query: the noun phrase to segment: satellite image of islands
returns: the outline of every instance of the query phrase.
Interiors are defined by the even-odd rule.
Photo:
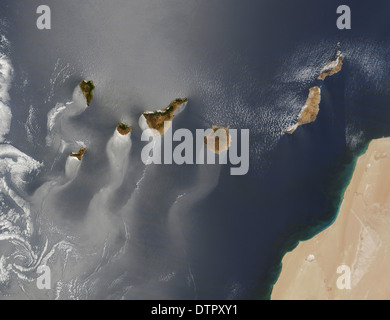
[[[288,0],[172,0],[60,1],[0,0],[0,300],[151,300],[157,303],[147,305],[145,320],[162,315],[178,317],[221,314],[240,315],[240,300],[390,300],[390,151],[390,1]],[[183,307],[163,305],[160,301],[204,301]],[[217,301],[210,308],[206,301]]]

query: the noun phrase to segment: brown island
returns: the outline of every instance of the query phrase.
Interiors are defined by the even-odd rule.
[[[117,131],[122,135],[126,135],[132,131],[132,127],[131,127],[126,124],[122,122],[121,122],[119,123],[118,123],[117,127]]]
[[[142,114],[145,119],[147,124],[149,128],[157,130],[162,136],[170,127],[164,127],[164,121],[172,121],[175,111],[179,109],[182,105],[188,102],[187,98],[183,99],[179,98],[172,101],[169,106],[162,110],[156,110],[152,112],[143,112]]]
[[[228,150],[231,144],[231,138],[229,132],[229,126],[225,127],[221,126],[212,126],[212,132],[207,136],[204,139],[205,145],[206,143],[207,148],[216,154],[220,154],[220,153]]]
[[[318,78],[319,80],[323,80],[328,76],[330,76],[339,72],[342,68],[344,57],[341,53],[341,51],[338,51],[336,60],[329,63],[321,70],[321,73],[319,77]]]
[[[73,151],[70,155],[71,157],[75,157],[79,160],[81,161],[83,155],[87,149],[85,147],[81,147],[77,153],[73,153]]]
[[[80,82],[79,86],[85,98],[86,98],[87,104],[89,106],[94,96],[93,91],[95,88],[93,81],[88,81],[84,80]]]
[[[321,89],[317,86],[310,88],[308,97],[304,106],[303,106],[299,115],[297,123],[292,126],[286,130],[282,131],[291,134],[300,126],[306,124],[313,122],[316,120],[319,110],[319,106],[321,99]]]

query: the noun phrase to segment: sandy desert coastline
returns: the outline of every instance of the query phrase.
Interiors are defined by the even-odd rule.
[[[390,299],[390,277],[387,269],[390,263],[390,137],[371,141],[365,153],[358,158],[352,178],[347,188],[337,217],[332,225],[309,240],[302,242],[292,251],[287,253],[283,258],[281,273],[272,292],[271,299]],[[346,284],[344,271],[337,273],[337,269],[343,265],[350,268],[350,289],[340,287],[340,277],[343,277],[341,283]]]

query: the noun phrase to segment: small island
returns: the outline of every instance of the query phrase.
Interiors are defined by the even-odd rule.
[[[81,147],[77,153],[73,153],[73,152],[69,154],[71,155],[69,156],[74,157],[81,161],[83,155],[87,149],[85,147]]]
[[[152,112],[143,112],[142,114],[145,119],[147,124],[149,128],[157,130],[162,136],[170,127],[164,127],[164,121],[172,121],[175,111],[188,102],[188,98],[183,99],[179,98],[172,101],[169,106],[162,110],[156,110]]]
[[[87,106],[89,106],[94,96],[93,91],[95,88],[93,81],[89,81],[84,80],[80,82],[79,86],[87,102]]]
[[[282,131],[291,134],[295,131],[298,127],[299,126],[310,123],[315,121],[319,111],[319,104],[321,100],[321,89],[317,86],[310,88],[309,94],[307,100],[300,113],[298,119],[297,123],[288,129]]]
[[[117,127],[117,131],[122,135],[126,135],[132,131],[132,128],[126,124],[122,122],[118,123]]]
[[[323,80],[328,76],[330,76],[339,72],[342,68],[344,57],[341,53],[341,51],[338,51],[336,60],[329,63],[321,70],[321,73],[319,77],[318,78],[319,80]]]
[[[203,139],[208,149],[215,153],[215,154],[219,154],[223,152],[228,150],[231,144],[231,140],[229,132],[229,126],[225,127],[221,126],[214,126],[213,124],[212,129],[213,131]],[[210,141],[214,141],[214,143],[212,142],[208,142]]]

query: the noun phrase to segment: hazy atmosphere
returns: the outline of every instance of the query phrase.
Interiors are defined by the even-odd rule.
[[[39,1],[0,0],[0,299],[268,299],[278,275],[282,256],[301,240],[309,238],[327,226],[334,220],[354,159],[369,140],[389,135],[388,85],[390,41],[384,33],[389,26],[382,5],[370,10],[363,5],[356,9],[364,15],[348,33],[340,33],[335,24],[338,1],[319,1],[299,0],[299,6],[285,1],[219,0],[118,0],[112,1],[90,0],[44,1],[51,10],[51,30],[38,30],[37,23]],[[185,128],[193,132],[218,126],[249,130],[249,171],[242,175],[231,175],[231,164],[144,164],[140,154],[147,142],[141,141],[142,129],[138,123],[142,112],[163,109],[178,97],[189,101],[172,122],[172,130]],[[292,136],[283,131],[295,123],[313,85],[321,86],[322,96],[320,112],[316,122],[300,128]],[[319,84],[318,75],[324,65],[335,59],[338,49],[345,58],[343,70]],[[44,265],[51,269],[51,290],[37,289],[38,267]],[[78,84],[83,80],[93,80],[95,87],[93,101],[88,107]],[[127,135],[118,134],[118,122],[127,123],[133,130]],[[87,148],[81,160],[69,155],[83,148]]]

